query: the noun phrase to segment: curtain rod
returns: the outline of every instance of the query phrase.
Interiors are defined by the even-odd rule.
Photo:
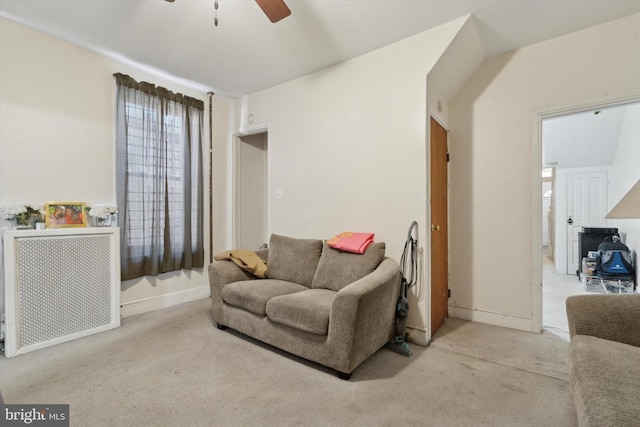
[[[148,82],[138,82],[129,75],[118,73],[113,74],[118,84],[132,89],[139,90],[145,93],[167,99],[194,107],[204,111],[204,103],[202,100],[179,93],[176,93],[165,88]]]

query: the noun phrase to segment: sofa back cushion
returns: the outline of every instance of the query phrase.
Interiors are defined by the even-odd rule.
[[[268,268],[267,277],[273,279],[283,280],[299,284],[310,287],[317,269],[321,254],[323,245],[322,240],[312,239],[297,239],[273,234],[270,239],[268,259],[267,264]]]
[[[312,282],[312,288],[316,289],[320,288],[338,291],[350,284],[360,279],[374,271],[382,261],[385,255],[385,242],[379,242],[370,244],[364,254],[358,254],[341,251],[330,247],[325,241],[317,270]]]

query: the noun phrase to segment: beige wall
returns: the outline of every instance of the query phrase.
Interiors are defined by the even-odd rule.
[[[540,114],[584,105],[610,102],[640,96],[640,14],[498,56],[484,63],[456,97],[450,108],[450,162],[451,268],[451,315],[522,329],[536,330],[540,321],[540,258],[538,252],[540,211],[539,180],[540,152],[538,137]]]
[[[640,57],[638,50],[639,15],[496,57],[482,65],[448,107],[448,99],[458,88],[447,83],[448,67],[475,67],[478,43],[466,17],[317,73],[231,101],[214,96],[213,199],[213,252],[231,248],[231,148],[234,134],[263,128],[269,130],[271,189],[283,189],[283,200],[270,200],[273,232],[292,236],[326,238],[344,230],[375,231],[377,240],[387,242],[387,255],[399,259],[410,222],[418,220],[421,250],[428,249],[428,179],[427,160],[428,116],[442,98],[445,102],[443,111],[434,114],[450,128],[450,214],[452,315],[523,329],[535,329],[536,290],[539,283],[534,247],[540,200],[535,193],[539,150],[535,140],[539,114],[579,105],[640,95]],[[113,127],[113,72],[122,72],[207,101],[205,94],[179,83],[1,19],[0,36],[0,202],[60,199],[115,202]],[[122,298],[127,314],[207,295],[206,272],[195,271],[124,283]],[[420,284],[412,293],[410,325],[428,335],[428,254],[424,254]],[[51,173],[53,165],[58,170],[74,170],[73,179]],[[464,62],[458,52],[471,48],[471,62]],[[446,60],[437,65],[444,52]]]
[[[43,203],[49,200],[84,201],[88,203],[115,203],[114,128],[114,84],[113,73],[120,72],[130,75],[138,81],[148,81],[202,100],[208,105],[208,99],[205,93],[134,66],[126,64],[4,19],[0,19],[0,203],[25,202]],[[196,270],[188,273],[177,273],[125,282],[122,291],[123,314],[130,314],[208,295],[206,272]],[[215,97],[214,121],[216,146],[221,145],[222,159],[217,157],[215,174],[224,189],[226,178],[218,176],[225,165],[224,153],[226,140],[227,100]],[[214,219],[224,224],[226,217],[222,209],[214,208]],[[0,227],[9,227],[8,223],[0,219]],[[204,175],[208,179],[208,161]],[[210,247],[208,237],[204,248]]]
[[[343,231],[375,232],[377,241],[386,241],[386,254],[399,261],[410,224],[414,220],[418,221],[420,246],[424,249],[428,243],[426,143],[428,118],[427,101],[427,75],[467,19],[462,18],[445,25],[308,76],[238,99],[233,110],[233,127],[243,132],[254,126],[268,127],[271,177],[272,232],[295,237],[326,239]],[[410,325],[425,333],[428,326],[428,296],[425,280],[421,277],[419,287],[412,292]],[[275,189],[283,189],[283,200],[274,200]],[[254,118],[253,124],[247,123],[250,115]]]
[[[232,135],[258,128],[269,130],[272,181],[271,196],[275,189],[283,189],[284,200],[270,200],[273,232],[295,236],[325,238],[345,230],[374,231],[378,241],[387,241],[387,255],[399,259],[410,221],[420,221],[420,242],[424,250],[428,225],[426,205],[427,74],[467,19],[465,17],[404,41],[300,79],[232,101],[214,96],[213,199],[213,253],[231,248],[232,240]],[[2,67],[0,112],[3,120],[1,139],[0,204],[12,201],[77,200],[115,202],[113,127],[113,72],[122,72],[207,101],[205,94],[135,67],[3,19],[1,43]],[[132,314],[207,295],[206,272],[196,271],[123,282],[123,313]],[[413,295],[412,325],[426,333],[428,294],[423,276]],[[52,163],[63,170],[73,166],[80,178],[60,184],[49,178],[48,167]],[[22,188],[15,187],[10,176],[33,164]],[[43,126],[30,126],[33,121]]]

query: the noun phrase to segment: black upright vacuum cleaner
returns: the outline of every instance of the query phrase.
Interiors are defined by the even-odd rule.
[[[400,293],[396,307],[395,334],[394,341],[387,343],[385,348],[408,357],[412,355],[407,339],[406,327],[409,310],[408,297],[408,290],[416,285],[418,276],[417,247],[418,240],[417,231],[417,222],[413,221],[410,225],[407,238],[400,261],[401,283]],[[415,228],[415,240],[413,237],[413,232]]]

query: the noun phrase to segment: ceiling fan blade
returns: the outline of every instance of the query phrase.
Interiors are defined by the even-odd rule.
[[[255,0],[256,2],[267,16],[272,23],[275,23],[289,16],[292,13],[283,0]]]

